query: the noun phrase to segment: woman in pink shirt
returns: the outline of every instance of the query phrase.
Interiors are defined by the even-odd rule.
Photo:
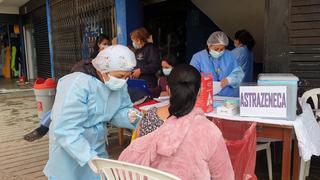
[[[175,67],[172,71],[168,79],[168,88],[170,96],[169,117],[158,129],[142,137],[137,139],[126,148],[119,157],[119,160],[137,164],[154,168],[173,174],[185,180],[193,179],[198,180],[215,179],[220,180],[234,180],[234,174],[226,146],[222,135],[219,129],[213,123],[208,120],[202,110],[194,107],[200,87],[201,79],[201,75],[194,67],[185,64]]]

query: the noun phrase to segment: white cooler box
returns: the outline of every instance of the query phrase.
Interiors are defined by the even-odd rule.
[[[271,73],[270,73],[267,73],[263,74],[259,74],[258,81],[258,86],[286,86],[287,88],[287,116],[286,120],[295,120],[296,118],[297,93],[298,85],[298,81],[299,81],[298,77],[297,77],[292,74]]]

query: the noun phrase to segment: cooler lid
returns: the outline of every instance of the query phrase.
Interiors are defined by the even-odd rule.
[[[261,73],[260,75],[259,73],[258,80],[275,81],[299,81],[299,78],[296,76],[290,73]]]
[[[39,89],[37,90],[46,89],[51,89],[56,87],[56,81],[54,79],[50,78],[46,79],[46,80],[42,78],[38,78],[35,82],[34,87],[34,89]]]

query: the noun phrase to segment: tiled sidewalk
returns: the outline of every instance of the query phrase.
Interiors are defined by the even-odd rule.
[[[37,115],[35,98],[32,91],[21,91],[23,92],[5,93],[6,94],[0,93],[0,180],[39,180],[46,179],[42,171],[48,159],[48,136],[46,136],[40,140],[30,143],[22,139],[23,135],[29,132],[38,126],[39,121]],[[109,138],[110,147],[107,149],[110,154],[110,158],[117,158],[123,149],[124,147],[118,145],[117,129],[113,129],[111,138]],[[126,141],[128,144],[129,140],[127,137]]]

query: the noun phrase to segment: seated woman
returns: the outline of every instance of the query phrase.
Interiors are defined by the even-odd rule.
[[[220,131],[213,123],[208,120],[202,110],[195,107],[197,96],[200,88],[201,76],[197,69],[189,65],[184,64],[174,68],[168,79],[168,89],[170,96],[170,104],[168,110],[168,114],[169,118],[163,123],[163,125],[154,131],[132,142],[120,155],[119,160],[137,164],[154,168],[173,174],[183,179],[201,179],[234,180],[234,173],[224,139]]]
[[[140,125],[137,130],[137,133],[136,138],[146,135],[152,132],[158,128],[162,125],[163,125],[164,121],[166,121],[170,115],[169,110],[169,105],[165,106],[157,108],[154,107],[147,111],[147,112],[142,119],[140,123]]]
[[[176,59],[174,56],[170,56],[162,60],[161,67],[162,65],[162,70],[161,75],[158,81],[158,84],[156,88],[151,89],[153,97],[166,96],[168,96],[168,93],[166,89],[167,83],[167,78],[170,74],[173,68],[177,63]]]

